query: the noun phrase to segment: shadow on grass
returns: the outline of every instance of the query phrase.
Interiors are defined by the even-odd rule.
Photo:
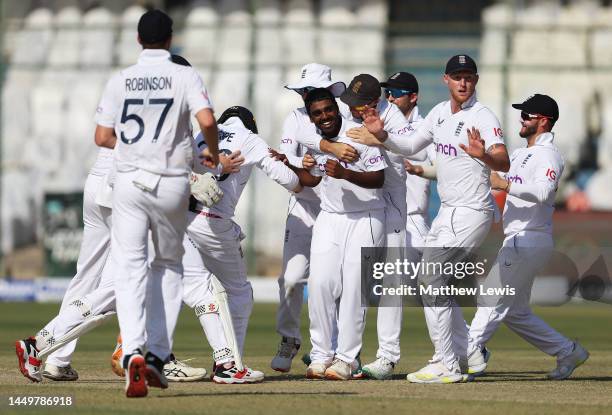
[[[220,396],[253,395],[272,396],[279,395],[277,396],[302,395],[317,395],[340,396],[360,395],[355,392],[279,392],[272,391],[232,392],[210,392],[202,393],[189,393],[167,394],[158,396],[158,398],[178,398],[187,397],[210,396]]]

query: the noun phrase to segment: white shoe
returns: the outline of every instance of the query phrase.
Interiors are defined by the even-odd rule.
[[[485,371],[491,354],[489,350],[485,346],[482,350],[478,348],[473,351],[468,358],[468,374],[476,376],[482,375]]]
[[[48,379],[56,381],[75,381],[78,379],[78,375],[77,371],[73,369],[70,365],[64,367],[60,367],[49,363],[45,363],[43,373],[42,371],[42,376]]]
[[[329,366],[329,364],[311,362],[307,369],[306,376],[307,379],[324,379],[325,377],[325,372],[326,370]]]
[[[334,359],[331,366],[326,369],[324,373],[325,379],[332,380],[346,380],[351,379],[352,375],[352,368],[350,364],[343,361],[339,359]]]
[[[271,367],[273,370],[285,373],[290,371],[293,359],[297,354],[300,348],[300,344],[299,339],[295,338],[287,337],[283,337],[281,342],[279,345],[277,353],[271,362]]]
[[[574,349],[568,356],[557,360],[557,367],[547,375],[547,378],[553,380],[562,380],[568,378],[576,368],[583,364],[589,357],[589,352],[581,346],[578,342],[574,342]]]
[[[384,357],[380,357],[373,362],[362,367],[362,371],[366,377],[374,379],[383,380],[391,378],[395,365],[393,362]]]
[[[264,381],[264,373],[245,366],[243,370],[239,371],[233,363],[230,368],[225,368],[223,364],[216,366],[212,379],[215,383],[226,384],[234,384],[257,383]]]
[[[191,382],[201,380],[205,378],[207,374],[207,369],[192,367],[185,363],[192,359],[188,359],[183,361],[175,359],[174,355],[171,355],[170,362],[166,363],[163,368],[164,374],[168,381],[179,382]]]
[[[453,370],[447,369],[445,365],[441,363],[433,363],[428,365],[416,372],[411,373],[407,375],[407,380],[413,383],[432,384],[444,384],[464,382],[470,380],[468,375],[461,374],[458,363]]]

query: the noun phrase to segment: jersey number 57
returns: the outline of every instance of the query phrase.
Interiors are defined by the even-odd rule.
[[[131,120],[137,123],[139,128],[137,133],[134,137],[128,138],[122,130],[120,136],[123,143],[128,144],[133,144],[140,140],[144,134],[145,130],[145,125],[143,119],[138,115],[134,113],[128,113],[129,108],[131,105],[138,106],[144,106],[144,99],[125,99],[121,119],[121,123],[124,124]],[[167,98],[152,98],[148,100],[148,105],[164,105],[156,127],[155,133],[152,139],[153,143],[157,141],[169,110],[173,103],[173,98],[165,99]]]

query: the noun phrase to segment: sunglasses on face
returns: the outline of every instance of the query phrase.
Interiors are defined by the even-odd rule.
[[[552,117],[540,115],[538,114],[532,114],[528,113],[525,111],[521,111],[521,113],[520,115],[522,120],[527,121],[535,119],[545,118],[548,119],[552,119]]]
[[[387,99],[390,95],[391,96],[396,99],[406,95],[410,95],[411,91],[407,90],[392,88],[387,88],[384,90],[385,96]]]
[[[303,95],[306,94],[315,89],[317,88],[313,87],[308,86],[310,87],[305,87],[297,89],[295,89],[295,93],[296,91],[299,95]]]

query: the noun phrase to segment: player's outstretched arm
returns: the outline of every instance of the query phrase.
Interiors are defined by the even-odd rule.
[[[97,125],[95,133],[95,142],[97,146],[113,149],[116,143],[116,137],[115,132],[113,128],[106,127],[99,125]]]
[[[269,149],[269,152],[272,158],[282,162],[297,175],[298,178],[301,185],[307,187],[316,187],[321,181],[322,177],[312,175],[309,171],[303,168],[299,168],[292,165],[289,162],[286,155],[282,153],[280,153],[273,149]]]
[[[334,142],[324,139],[320,140],[320,146],[321,152],[332,154],[340,160],[350,163],[355,161],[359,158],[359,154],[355,148],[349,145],[344,143]]]
[[[219,162],[218,137],[218,133],[217,124],[213,113],[210,108],[204,108],[195,115],[202,132],[210,154],[209,168],[215,168]]]
[[[409,160],[405,159],[404,164],[406,172],[411,175],[415,175],[426,179],[433,180],[437,180],[437,172],[435,164],[427,165],[418,165],[412,164]]]

